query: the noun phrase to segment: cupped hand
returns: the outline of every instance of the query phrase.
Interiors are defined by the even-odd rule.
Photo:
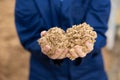
[[[89,53],[93,50],[94,45],[92,43],[86,42],[86,46],[87,46],[89,52],[86,53],[82,51],[82,46],[77,45],[71,49],[69,50],[69,54],[67,54],[67,57],[71,59],[72,60],[74,60],[79,57],[83,58]]]
[[[41,47],[41,49],[43,53],[44,54],[48,56],[49,58],[54,59],[62,59],[66,58],[66,54],[68,53],[68,49],[57,49],[53,55],[49,55],[46,53],[48,53],[50,49],[53,49],[48,45],[44,46],[46,47]],[[40,33],[41,37],[42,37],[46,35],[47,31],[43,31]]]
[[[56,49],[55,53],[53,55],[49,55],[48,53],[51,48],[49,45],[47,45],[43,48],[42,49],[43,54],[47,55],[49,58],[54,59],[62,59],[66,58],[66,54],[68,53],[68,49]]]

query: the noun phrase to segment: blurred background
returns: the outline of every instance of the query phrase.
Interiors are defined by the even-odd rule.
[[[29,66],[29,56],[30,56],[29,52],[25,51],[20,44],[19,41],[16,31],[14,23],[14,8],[15,0],[0,0],[0,80],[28,80]],[[109,79],[110,80],[120,80],[120,4],[120,0],[112,0],[112,7],[111,14],[109,22],[109,29],[107,33],[106,34],[108,38],[106,47],[104,48],[103,49],[103,54],[105,66],[105,68],[107,72]]]

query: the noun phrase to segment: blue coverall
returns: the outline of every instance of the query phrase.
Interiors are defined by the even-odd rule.
[[[106,38],[105,33],[108,28],[108,26],[107,26],[110,10],[110,0],[63,0],[62,2],[59,0],[16,0],[15,13],[15,21],[16,27],[20,41],[23,47],[28,50],[31,54],[30,59],[30,71],[29,80],[107,80],[106,72],[105,72],[102,58],[101,49],[106,43]],[[63,60],[52,60],[42,53],[37,41],[40,37],[40,32],[44,30],[47,30],[52,27],[58,26],[65,30],[73,25],[83,23],[83,22],[87,22],[89,24],[94,28],[97,33],[98,38],[97,36],[96,42],[94,48],[95,49],[84,58],[79,58],[73,61],[71,61],[67,58]],[[57,64],[61,63],[60,64],[60,65]]]

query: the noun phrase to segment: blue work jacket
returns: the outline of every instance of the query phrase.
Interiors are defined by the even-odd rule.
[[[15,22],[18,35],[21,43],[23,47],[31,53],[30,60],[30,73],[29,80],[107,80],[106,72],[105,72],[101,53],[101,49],[106,43],[106,38],[105,33],[108,28],[108,26],[107,26],[110,10],[110,0],[63,0],[62,2],[58,2],[61,0],[16,0],[15,11]],[[96,42],[94,48],[95,49],[84,58],[79,58],[73,61],[71,61],[67,58],[63,60],[52,60],[42,53],[37,41],[40,37],[40,32],[44,30],[47,30],[52,27],[58,26],[65,30],[73,25],[79,24],[84,22],[86,22],[89,24],[94,28],[97,33],[98,38],[97,36]],[[60,65],[55,65],[58,64],[61,63]]]

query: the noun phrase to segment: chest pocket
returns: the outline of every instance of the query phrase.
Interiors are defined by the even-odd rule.
[[[89,6],[90,0],[76,0],[72,2],[73,6],[72,4],[71,11],[71,15],[74,22],[74,24],[80,24],[82,21],[84,17],[87,12],[87,10]]]

